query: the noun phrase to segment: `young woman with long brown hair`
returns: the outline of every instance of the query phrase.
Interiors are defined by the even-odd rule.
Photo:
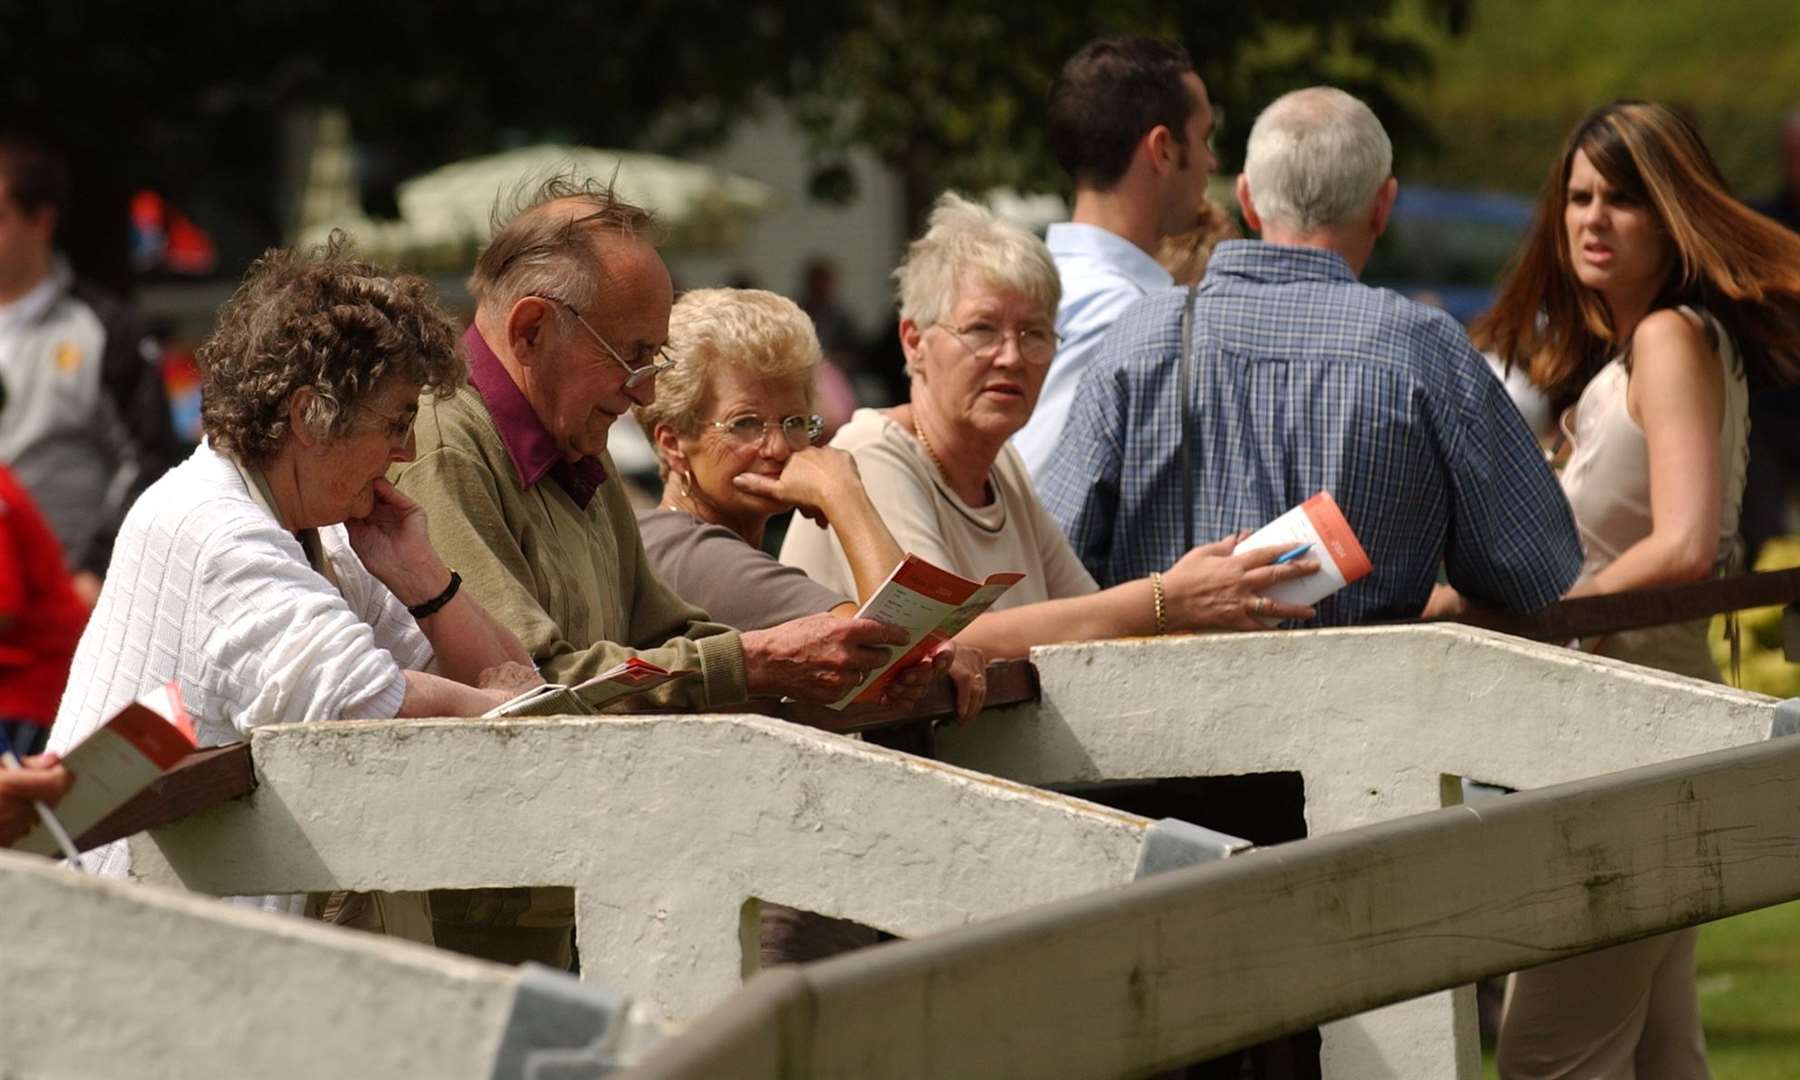
[[[1746,464],[1748,388],[1789,382],[1800,369],[1800,239],[1735,200],[1693,126],[1662,105],[1622,101],[1594,111],[1572,133],[1545,186],[1533,227],[1490,312],[1474,326],[1476,344],[1523,368],[1560,410],[1573,451],[1561,475],[1587,555],[1575,594],[1613,592],[1702,579],[1733,565]],[[1693,948],[1697,930],[1686,930],[1515,974],[1499,1043],[1502,1077],[1708,1077],[1694,985]],[[1593,652],[1718,682],[1703,621],[1621,633],[1582,643]]]

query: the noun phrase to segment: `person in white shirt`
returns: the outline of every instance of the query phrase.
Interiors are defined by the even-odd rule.
[[[1087,361],[1106,330],[1128,306],[1150,292],[1171,287],[1174,279],[1154,258],[1163,239],[1192,229],[1205,202],[1207,182],[1218,164],[1209,145],[1216,120],[1205,88],[1184,47],[1156,39],[1117,37],[1094,40],[1065,62],[1049,96],[1049,134],[1053,151],[1076,185],[1071,222],[1051,225],[1045,238],[1062,284],[1055,325],[1060,344],[1030,422],[1011,440],[1037,484],[1057,449]]]
[[[53,752],[65,753],[130,701],[174,680],[203,747],[235,741],[264,724],[396,717],[477,716],[540,680],[519,640],[485,612],[438,557],[428,539],[425,512],[384,479],[390,464],[412,460],[420,393],[453,393],[467,378],[455,331],[424,280],[389,276],[345,256],[336,240],[323,253],[270,252],[254,264],[196,357],[204,380],[201,417],[205,440],[192,456],[152,485],[125,516],[95,610],[80,641],[49,741]],[[310,911],[333,922],[429,941],[430,924],[419,900],[334,894]],[[124,877],[130,865],[123,841],[98,848],[85,859],[99,874]],[[300,898],[255,898],[257,906],[297,912]]]

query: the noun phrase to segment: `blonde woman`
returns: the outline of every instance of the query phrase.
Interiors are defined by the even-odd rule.
[[[633,414],[656,448],[665,485],[658,506],[637,516],[645,548],[657,573],[675,592],[724,624],[748,631],[825,611],[850,618],[905,557],[861,483],[855,461],[842,451],[814,446],[824,424],[815,411],[815,382],[823,357],[812,322],[795,303],[770,292],[741,289],[706,289],[685,293],[671,310],[669,348],[677,363],[660,377],[654,401],[636,406]],[[847,589],[829,589],[765,553],[761,547],[770,517],[795,507],[806,516],[829,523],[845,539],[853,570]],[[958,644],[945,654],[957,691],[959,716],[966,721],[979,711],[984,694],[985,658],[974,648]]]

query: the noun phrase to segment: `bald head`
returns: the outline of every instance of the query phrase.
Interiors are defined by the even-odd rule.
[[[553,295],[584,310],[593,304],[607,275],[604,255],[612,240],[648,241],[654,222],[649,212],[618,197],[611,186],[558,175],[538,185],[526,196],[516,197],[510,214],[495,206],[492,240],[479,258],[467,284],[479,312],[505,312],[524,296]]]
[[[1345,92],[1329,87],[1315,87],[1292,92],[1276,100],[1259,115],[1249,137],[1243,174],[1259,216],[1268,223],[1299,232],[1315,232],[1349,225],[1367,216],[1392,171],[1392,145],[1381,124],[1365,104]]]

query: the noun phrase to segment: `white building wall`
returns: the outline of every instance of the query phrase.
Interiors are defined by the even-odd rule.
[[[829,255],[839,268],[839,296],[865,337],[886,326],[894,313],[888,276],[896,266],[906,241],[902,187],[897,176],[865,150],[847,156],[856,184],[856,198],[842,206],[814,201],[807,190],[813,168],[804,136],[783,108],[770,104],[738,124],[724,145],[683,156],[771,185],[780,193],[784,205],[751,226],[744,242],[736,251],[716,253],[669,253],[667,260],[680,288],[721,285],[746,272],[759,287],[799,298],[804,265],[816,255]]]

